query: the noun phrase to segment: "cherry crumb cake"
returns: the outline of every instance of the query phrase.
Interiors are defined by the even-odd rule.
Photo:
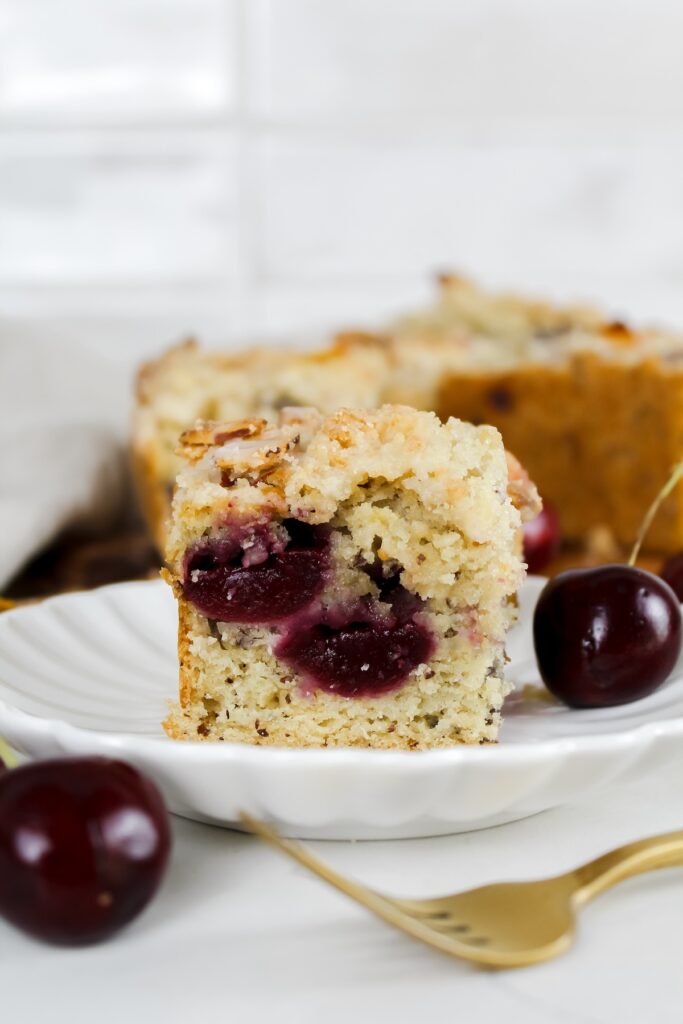
[[[523,508],[536,515],[539,503],[532,483],[506,454],[498,430],[387,404],[373,412],[342,410],[326,418],[312,409],[283,409],[274,423],[255,418],[227,424],[199,423],[181,436],[179,449],[185,464],[178,477],[168,547],[170,581],[179,605],[180,698],[164,725],[174,739],[205,739],[300,747],[353,746],[414,749],[496,741],[507,684],[504,677],[504,641],[513,617],[512,600],[526,572],[516,542]]]

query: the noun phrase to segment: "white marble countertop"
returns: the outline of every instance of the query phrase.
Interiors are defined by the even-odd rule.
[[[489,973],[446,958],[396,933],[255,839],[175,819],[175,856],[164,887],[149,911],[114,942],[84,950],[53,949],[33,942],[0,922],[0,994],[3,1020],[79,1024],[137,1021],[153,1024],[187,1020],[324,1022],[375,1021],[392,1022],[475,1020],[480,1024],[507,1021],[529,1024],[641,1024],[645,1021],[680,1023],[683,1013],[681,920],[683,916],[683,868],[635,878],[601,897],[582,914],[576,946],[561,959],[529,969]],[[314,843],[316,852],[337,867],[390,892],[418,895],[437,894],[505,878],[541,876],[563,870],[612,846],[645,835],[680,827],[683,822],[683,779],[664,771],[631,785],[610,788],[583,803],[495,829],[446,838],[385,843]]]

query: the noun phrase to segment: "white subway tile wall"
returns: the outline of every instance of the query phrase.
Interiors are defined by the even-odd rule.
[[[228,111],[234,99],[235,5],[222,0],[25,0],[3,0],[0,23],[0,115],[7,121],[70,124],[86,120],[95,125],[203,120]]]
[[[490,282],[547,291],[561,298],[596,297],[622,311],[683,323],[683,8],[677,0],[390,0],[55,0],[4,0],[0,12],[0,316],[98,317],[145,325],[157,318],[171,338],[194,326],[212,339],[267,333],[279,336],[377,319],[425,296],[430,272],[452,266]],[[144,331],[130,330],[131,345],[145,349]],[[148,332],[150,348],[159,341],[159,327]]]
[[[391,117],[401,124],[406,117],[428,120],[518,117],[600,117],[676,115],[683,113],[683,70],[680,47],[683,12],[678,0],[401,0],[344,0],[340,4],[311,0],[254,0],[256,47],[255,88],[258,108],[272,117],[327,122]]]
[[[0,279],[7,283],[53,285],[122,283],[137,286],[175,281],[218,282],[226,275],[234,275],[238,265],[235,229],[237,206],[233,133],[215,133],[204,130],[152,137],[140,132],[22,132],[0,151]]]

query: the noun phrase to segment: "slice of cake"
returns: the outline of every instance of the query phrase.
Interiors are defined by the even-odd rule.
[[[259,418],[228,424],[200,423],[182,435],[179,450],[186,463],[178,478],[168,548],[169,574],[179,605],[180,702],[165,723],[168,734],[177,739],[211,739],[286,746],[366,746],[411,749],[493,741],[497,738],[502,702],[508,690],[503,671],[505,634],[511,620],[511,600],[525,576],[517,545],[521,503],[531,516],[539,510],[535,490],[513,460],[509,465],[498,431],[397,406],[384,406],[374,412],[343,410],[327,418],[312,410],[284,409],[272,425]]]

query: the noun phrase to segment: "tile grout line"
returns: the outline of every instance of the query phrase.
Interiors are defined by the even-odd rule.
[[[533,148],[559,145],[565,148],[605,145],[606,132],[610,127],[618,133],[606,143],[632,148],[633,124],[644,131],[648,139],[679,150],[680,142],[672,131],[677,122],[667,114],[656,120],[639,116],[628,120],[598,115],[586,118],[515,114],[487,116],[485,122],[474,116],[461,116],[456,124],[447,113],[418,116],[412,112],[400,113],[395,111],[355,114],[349,113],[326,116],[272,116],[255,110],[248,113],[249,125],[257,130],[288,136],[333,139],[338,142],[401,145],[405,139],[444,145],[443,128],[448,128],[455,143],[483,147],[509,147],[511,143],[521,144]],[[198,130],[212,131],[226,126],[237,127],[238,115],[217,111],[213,113],[149,116],[107,120],[43,118],[29,114],[22,119],[0,113],[0,134],[29,137],[33,134],[44,136],[118,135],[152,133],[176,134]],[[260,29],[246,27],[253,17],[256,0],[235,0],[239,27],[236,42]],[[238,52],[236,63],[237,68],[247,63]],[[238,92],[249,84],[238,80]],[[551,135],[539,137],[539,131],[551,130]],[[253,46],[253,37],[247,43]]]

